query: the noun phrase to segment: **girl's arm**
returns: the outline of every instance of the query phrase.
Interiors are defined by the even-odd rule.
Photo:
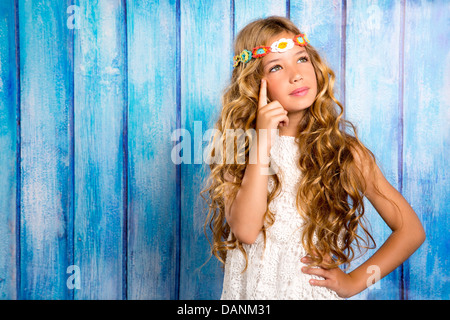
[[[392,233],[385,242],[370,258],[357,268],[348,274],[343,273],[339,268],[330,269],[318,268],[305,268],[306,273],[319,275],[325,278],[325,280],[312,280],[313,285],[324,286],[336,291],[341,297],[350,297],[362,291],[372,284],[373,272],[376,271],[379,275],[379,280],[391,272],[399,266],[415,252],[425,240],[425,233],[421,223],[414,211],[405,199],[386,179],[379,168],[373,162],[375,172],[370,173],[368,170],[371,159],[365,158],[359,153],[355,153],[354,156],[359,167],[362,171],[367,183],[366,196],[383,219],[391,229]],[[380,192],[392,201],[392,203],[380,195],[375,190],[375,185],[377,185]],[[301,260],[307,262],[308,258]]]
[[[250,244],[254,243],[263,226],[265,213],[267,208],[268,182],[268,176],[261,173],[268,165],[263,164],[258,157],[257,163],[253,164],[249,163],[246,168],[240,187],[233,202],[227,196],[225,199],[225,214],[227,222],[236,238],[243,243]],[[258,137],[258,148],[251,148],[251,152],[255,152],[260,146],[260,140]],[[225,174],[225,179],[229,181],[234,181],[231,176]]]
[[[372,276],[373,269],[380,271],[380,279],[387,275],[399,266],[415,252],[425,240],[425,232],[421,223],[413,209],[401,194],[386,180],[378,166],[374,165],[375,174],[371,175],[366,169],[364,175],[367,182],[367,187],[366,196],[383,219],[393,232],[381,247],[364,263],[349,274],[355,281],[356,287],[358,292],[362,291],[372,283],[367,284],[368,278]],[[362,158],[357,156],[357,162],[364,168],[370,168],[368,161],[373,161],[368,159],[360,160]],[[398,208],[375,191],[375,185],[377,185],[381,193],[383,194],[399,207]]]
[[[267,175],[269,164],[263,160],[268,160],[272,143],[272,131],[278,128],[281,123],[288,125],[289,121],[287,112],[277,100],[267,104],[267,84],[265,80],[262,80],[260,89],[256,120],[256,128],[257,143],[250,148],[250,158],[251,162],[247,165],[240,188],[233,202],[227,197],[224,198],[226,220],[237,239],[244,243],[251,244],[255,241],[264,224],[264,215],[267,209],[268,183],[268,175]],[[233,177],[225,176],[228,181],[232,181]],[[255,158],[257,163],[251,163]],[[264,130],[266,134],[261,134]]]

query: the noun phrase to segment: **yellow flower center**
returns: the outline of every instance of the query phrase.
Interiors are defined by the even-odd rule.
[[[287,42],[283,42],[281,43],[280,43],[278,47],[281,49],[285,49],[287,46]]]

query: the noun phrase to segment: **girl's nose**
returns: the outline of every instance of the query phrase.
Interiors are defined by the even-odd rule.
[[[297,82],[303,79],[303,78],[299,70],[294,69],[291,74],[291,82],[295,83],[296,82]]]

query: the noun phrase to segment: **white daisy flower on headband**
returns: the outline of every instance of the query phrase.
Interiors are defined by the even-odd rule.
[[[293,48],[294,47],[294,43],[292,39],[288,39],[282,38],[275,42],[271,45],[271,52],[277,52],[281,53]]]

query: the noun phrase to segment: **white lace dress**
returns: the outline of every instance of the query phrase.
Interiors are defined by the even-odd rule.
[[[301,233],[302,219],[295,206],[295,200],[298,181],[301,174],[297,164],[299,153],[298,147],[295,141],[295,137],[287,136],[280,136],[274,141],[270,154],[272,165],[281,181],[281,192],[270,204],[270,208],[275,216],[275,223],[266,231],[266,247],[264,251],[264,239],[261,231],[254,244],[248,245],[244,244],[248,259],[248,266],[246,271],[242,273],[245,266],[245,258],[239,249],[230,250],[227,254],[222,294],[221,299],[226,300],[238,299],[243,300],[257,299],[262,300],[267,299],[276,300],[281,299],[286,300],[290,299],[301,300],[320,299],[335,300],[342,299],[333,291],[324,287],[312,286],[309,282],[310,278],[324,279],[320,277],[303,273],[300,269],[305,265],[299,260],[307,254],[301,243]],[[271,191],[274,187],[273,177],[269,177],[268,190]]]

